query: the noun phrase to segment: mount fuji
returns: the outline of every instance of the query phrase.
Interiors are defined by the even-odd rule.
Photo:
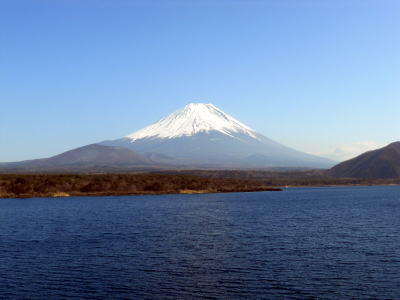
[[[334,162],[328,159],[316,156],[295,150],[274,141],[255,131],[211,104],[197,103],[192,103],[168,115],[157,122],[117,140],[106,141],[99,143],[100,145],[127,148],[146,157],[151,160],[171,165],[190,167],[243,168],[290,167],[325,168],[333,166]]]

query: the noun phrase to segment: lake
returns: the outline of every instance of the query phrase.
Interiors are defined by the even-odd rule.
[[[325,298],[329,299],[358,298],[400,298],[400,187],[336,187],[332,188],[290,188],[280,192],[185,195],[48,198],[24,199],[0,199],[0,299],[59,299],[64,298],[113,299],[218,299]]]

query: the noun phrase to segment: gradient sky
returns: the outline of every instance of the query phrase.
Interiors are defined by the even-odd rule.
[[[1,0],[0,6],[0,161],[12,161],[50,156],[85,144],[122,137],[147,125],[190,102],[212,103],[257,131],[277,141],[306,152],[333,156],[348,152],[364,150],[400,139],[400,0],[320,0],[316,1],[298,0],[255,1],[249,0],[143,0]]]

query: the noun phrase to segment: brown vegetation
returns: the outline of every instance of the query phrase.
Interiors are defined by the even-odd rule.
[[[176,171],[164,171],[160,174],[183,175],[194,175],[209,178],[215,178],[236,179],[253,181],[257,181],[264,185],[274,187],[281,187],[290,186],[294,187],[313,186],[330,186],[353,185],[400,185],[400,179],[379,179],[357,178],[339,178],[331,176],[330,175],[328,170],[301,170],[297,171],[293,170],[274,171],[252,170],[180,170]]]
[[[48,174],[32,175],[9,174],[7,175],[0,175],[0,197],[4,198],[27,197],[59,197],[89,195],[118,195],[141,194],[163,194],[182,193],[186,194],[201,193],[232,192],[246,192],[272,190],[265,185],[255,180],[248,180],[221,178],[209,178],[191,175],[181,174],[95,174],[88,175],[78,174],[66,174],[60,175]]]
[[[247,171],[233,170],[229,171],[193,170],[169,171],[156,173],[134,174],[37,174],[22,175],[18,174],[0,175],[0,198],[21,197],[61,197],[87,195],[123,195],[146,194],[189,194],[231,192],[246,192],[271,190],[286,186],[325,186],[348,185],[400,185],[400,179],[394,179],[389,180],[377,179],[337,178],[331,177],[326,171],[320,170],[294,171]]]

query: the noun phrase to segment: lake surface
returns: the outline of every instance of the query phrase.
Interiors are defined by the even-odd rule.
[[[351,298],[400,298],[400,187],[347,187],[343,188],[299,188],[276,192],[196,195],[93,197],[18,199],[0,199],[0,299],[24,298],[35,299],[85,298],[90,299],[185,299],[202,298],[217,299],[326,298],[336,299]]]

